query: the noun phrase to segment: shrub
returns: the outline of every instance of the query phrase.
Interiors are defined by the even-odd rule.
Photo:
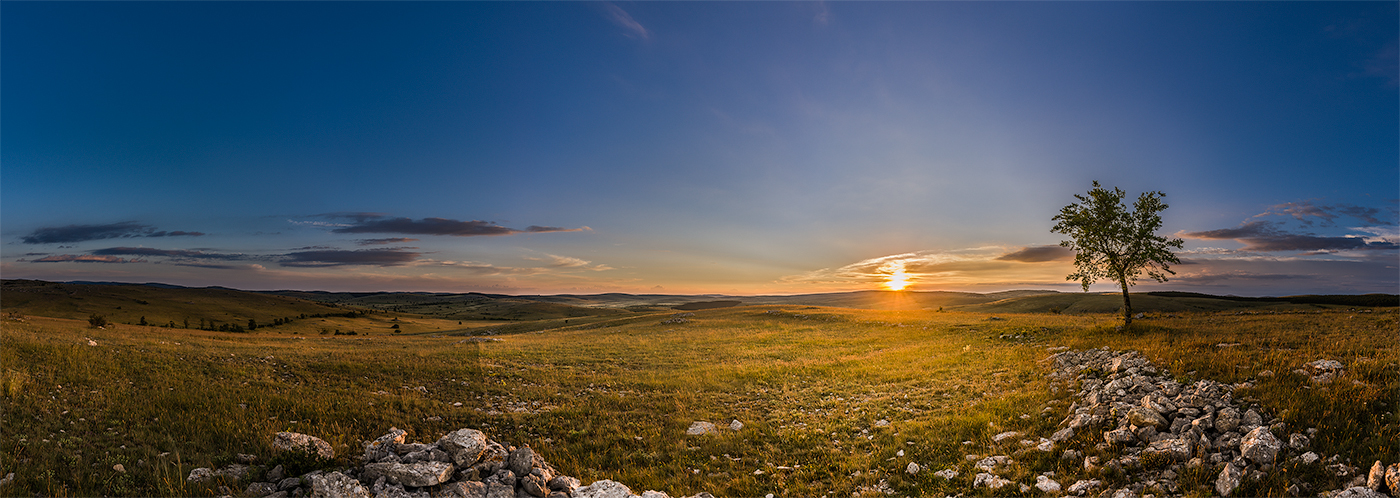
[[[88,322],[91,328],[100,328],[105,327],[108,323],[105,317],[106,316],[94,314],[90,314],[88,318]]]

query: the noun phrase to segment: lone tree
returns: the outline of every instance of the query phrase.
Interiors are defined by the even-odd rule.
[[[1096,180],[1087,196],[1075,195],[1079,202],[1065,207],[1053,220],[1059,222],[1052,228],[1052,232],[1067,235],[1072,239],[1061,241],[1060,245],[1076,251],[1075,263],[1078,271],[1067,276],[1067,280],[1080,280],[1086,293],[1092,283],[1100,279],[1110,279],[1117,282],[1122,292],[1124,326],[1131,325],[1132,313],[1128,289],[1143,272],[1159,282],[1165,282],[1167,273],[1174,274],[1167,264],[1181,264],[1178,259],[1168,248],[1183,248],[1182,239],[1167,239],[1154,234],[1162,223],[1159,213],[1169,207],[1160,200],[1165,196],[1162,192],[1146,192],[1140,195],[1134,205],[1134,211],[1129,212],[1123,202],[1125,192],[1115,187],[1112,191],[1104,189]]]

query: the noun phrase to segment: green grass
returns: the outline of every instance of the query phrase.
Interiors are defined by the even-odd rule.
[[[1037,472],[1054,471],[1065,486],[1084,474],[1079,465],[1035,452],[1016,454],[1018,438],[994,447],[990,436],[1015,429],[1035,438],[1051,434],[1071,400],[1044,380],[1047,346],[1136,348],[1178,377],[1240,382],[1255,378],[1256,386],[1236,393],[1282,416],[1292,427],[1319,426],[1314,449],[1326,455],[1341,453],[1359,464],[1400,459],[1394,394],[1399,386],[1395,311],[1242,315],[1201,313],[1142,320],[1133,331],[1114,332],[1114,315],[998,314],[915,311],[896,312],[766,305],[697,311],[686,323],[662,324],[671,312],[583,323],[543,322],[497,342],[471,343],[440,328],[455,323],[400,316],[409,332],[390,334],[385,315],[335,321],[336,326],[375,331],[371,336],[321,335],[319,323],[297,321],[287,328],[239,334],[120,325],[104,330],[87,328],[85,320],[29,317],[0,323],[0,415],[0,470],[17,473],[5,495],[210,495],[213,490],[186,488],[183,477],[194,467],[226,464],[239,452],[269,458],[272,434],[291,429],[330,441],[347,465],[363,441],[397,426],[410,432],[409,440],[428,441],[456,427],[478,427],[500,442],[533,447],[562,472],[586,482],[604,478],[681,497],[705,490],[720,496],[832,496],[888,489],[908,496],[968,492],[975,472],[963,454],[1009,454],[1023,465],[1002,476],[1031,484]],[[1319,357],[1342,360],[1353,373],[1342,383],[1312,387],[1290,371]],[[695,438],[683,434],[692,421],[707,420],[723,427],[736,418],[744,429]],[[1281,495],[1286,482],[1251,483],[1248,494]],[[951,481],[930,475],[943,467],[961,472]],[[903,471],[910,461],[928,470],[912,476]],[[1196,479],[1210,486],[1214,474]],[[1277,375],[1257,378],[1267,368]]]

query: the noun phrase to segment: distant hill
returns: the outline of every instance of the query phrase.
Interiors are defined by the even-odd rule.
[[[1234,310],[1282,310],[1315,309],[1329,306],[1400,307],[1400,296],[1384,294],[1307,296],[1246,298],[1182,292],[1131,293],[1132,308],[1137,312],[1204,312]],[[1112,313],[1121,309],[1123,303],[1121,293],[1064,293],[1015,297],[986,303],[958,306],[955,310],[994,313]]]
[[[269,291],[245,291],[223,288],[192,288],[162,284],[125,284],[106,282],[58,283],[28,280],[4,280],[0,288],[0,304],[6,312],[85,320],[89,314],[102,314],[112,322],[134,324],[144,316],[149,324],[164,325],[173,322],[182,327],[187,318],[196,327],[201,320],[242,325],[252,318],[262,325],[279,318],[319,315],[337,315],[360,309],[460,321],[500,321],[523,322],[591,317],[598,319],[622,318],[640,313],[657,313],[747,305],[815,306],[881,310],[909,310],[936,309],[992,313],[1114,313],[1122,307],[1120,293],[1066,293],[1044,290],[1019,290],[983,294],[963,292],[925,291],[863,291],[775,296],[682,295],[609,293],[588,295],[513,295],[474,293]],[[1257,297],[1220,296],[1185,292],[1132,293],[1133,310],[1145,312],[1205,312],[1235,310],[1284,310],[1342,306],[1400,306],[1400,296],[1392,294]]]
[[[172,322],[182,327],[188,319],[191,327],[198,327],[199,322],[246,325],[250,318],[261,324],[267,324],[281,318],[292,318],[304,315],[338,315],[351,311],[331,303],[320,303],[296,298],[222,288],[192,288],[166,285],[95,283],[57,283],[33,280],[3,280],[0,284],[0,302],[4,311],[30,315],[85,320],[92,314],[99,314],[114,323],[137,324],[144,317],[150,325],[167,325]]]
[[[588,301],[580,299],[538,299],[533,296],[517,296],[475,293],[458,294],[411,292],[345,293],[292,291],[271,291],[262,293],[328,303],[402,313],[418,314],[429,317],[456,320],[535,320],[625,314],[625,310],[607,306],[595,306],[579,305]]]

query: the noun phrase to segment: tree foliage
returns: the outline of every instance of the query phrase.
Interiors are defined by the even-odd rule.
[[[1159,282],[1165,282],[1168,274],[1175,274],[1168,265],[1181,263],[1170,248],[1182,248],[1184,242],[1180,238],[1168,239],[1155,234],[1162,224],[1160,213],[1168,207],[1162,200],[1165,195],[1161,191],[1140,194],[1131,213],[1123,203],[1125,193],[1120,189],[1106,190],[1096,180],[1087,195],[1075,195],[1077,202],[1065,207],[1053,220],[1058,222],[1051,231],[1069,236],[1070,240],[1061,241],[1060,245],[1075,250],[1076,272],[1067,276],[1067,280],[1079,280],[1086,292],[1094,282],[1103,278],[1119,284],[1124,300],[1124,325],[1131,325],[1132,315],[1128,289],[1143,273]]]

